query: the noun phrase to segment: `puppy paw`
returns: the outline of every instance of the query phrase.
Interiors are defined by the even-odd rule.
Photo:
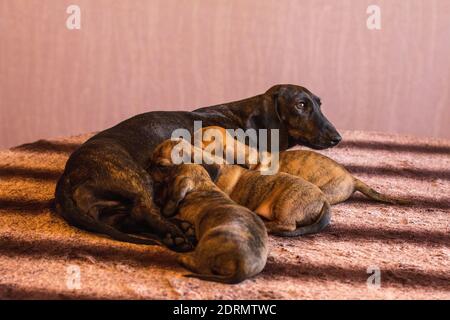
[[[170,221],[179,227],[182,231],[184,235],[188,238],[189,242],[195,245],[197,241],[196,239],[195,228],[192,224],[186,221],[178,219],[171,219]]]
[[[174,235],[170,233],[167,233],[165,237],[162,240],[163,244],[169,248],[170,249],[177,252],[183,252],[192,251],[194,248],[193,244],[189,241],[189,239],[184,236],[179,237],[181,236]]]

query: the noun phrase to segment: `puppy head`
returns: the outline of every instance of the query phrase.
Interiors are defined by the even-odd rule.
[[[172,153],[174,147],[180,144],[189,144],[188,142],[182,139],[168,139],[159,144],[154,150],[152,154],[152,158],[151,161],[153,165],[166,167],[174,164]]]
[[[163,162],[152,163],[152,164],[147,170],[150,175],[152,179],[154,196],[153,199],[156,204],[163,209],[169,200],[171,196],[174,192],[174,186],[176,178],[179,173],[179,166],[175,165],[167,165]],[[173,214],[173,209],[170,213]]]
[[[167,167],[176,164],[189,164],[199,159],[201,163],[205,163],[209,164],[214,163],[221,164],[224,162],[223,155],[217,156],[210,152],[203,150],[202,147],[196,147],[186,140],[182,139],[170,139],[164,141],[155,148],[151,158],[151,165],[159,167]],[[199,158],[195,158],[198,154]]]
[[[290,147],[300,144],[315,149],[323,149],[335,146],[341,141],[341,137],[335,128],[323,114],[321,110],[321,99],[304,87],[293,85],[277,85],[268,90],[265,94],[272,100],[275,107],[275,111],[280,120],[285,127],[288,133],[288,143]]]
[[[186,177],[179,177],[172,180],[171,183],[167,184],[163,193],[162,214],[166,217],[170,217],[176,214],[178,208],[181,202],[183,201],[187,194],[195,188],[195,184],[190,178]]]
[[[150,163],[147,167],[147,170],[151,176],[155,184],[162,183],[171,177],[170,171],[172,170],[174,165],[172,157],[172,151],[176,145],[188,143],[182,139],[173,139],[175,140],[168,139],[159,144],[154,150],[150,159]]]

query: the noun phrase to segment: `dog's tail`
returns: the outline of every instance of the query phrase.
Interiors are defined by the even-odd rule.
[[[372,188],[367,185],[367,184],[356,178],[354,178],[354,182],[355,190],[360,192],[371,199],[382,202],[400,205],[404,205],[412,203],[411,202],[411,201],[404,199],[402,199],[384,194],[380,193],[376,191]]]
[[[329,203],[325,201],[320,213],[318,220],[312,224],[307,226],[302,226],[293,231],[279,232],[273,234],[286,237],[293,237],[317,233],[324,229],[324,228],[328,226],[331,220],[331,207]]]
[[[88,230],[94,232],[105,234],[116,240],[137,244],[154,245],[162,245],[158,238],[150,235],[149,237],[143,238],[125,233],[118,230],[112,226],[103,222],[99,221],[87,213],[82,211],[76,204],[72,197],[71,188],[68,179],[63,176],[58,182],[55,194],[56,211],[71,224]]]

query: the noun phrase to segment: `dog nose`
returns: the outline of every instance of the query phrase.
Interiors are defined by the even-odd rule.
[[[331,142],[333,146],[337,145],[342,139],[343,138],[339,135],[335,135],[337,136],[333,136],[331,139]]]

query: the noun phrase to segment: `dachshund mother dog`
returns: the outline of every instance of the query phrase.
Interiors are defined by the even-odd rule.
[[[341,139],[337,131],[321,112],[319,98],[304,87],[293,85],[276,85],[263,94],[243,100],[215,106],[198,109],[192,112],[168,112],[158,111],[141,114],[124,121],[113,127],[99,133],[88,140],[70,156],[63,173],[58,182],[55,193],[56,211],[72,225],[94,232],[105,234],[117,240],[145,244],[164,244],[176,251],[190,250],[192,246],[183,231],[174,223],[162,217],[153,201],[153,182],[145,169],[155,147],[163,141],[170,138],[173,131],[180,128],[188,129],[192,134],[195,121],[202,121],[202,126],[218,126],[229,129],[280,129],[280,150],[284,150],[298,144],[304,145],[317,149],[327,148],[337,145]],[[148,236],[141,236],[144,231]]]

